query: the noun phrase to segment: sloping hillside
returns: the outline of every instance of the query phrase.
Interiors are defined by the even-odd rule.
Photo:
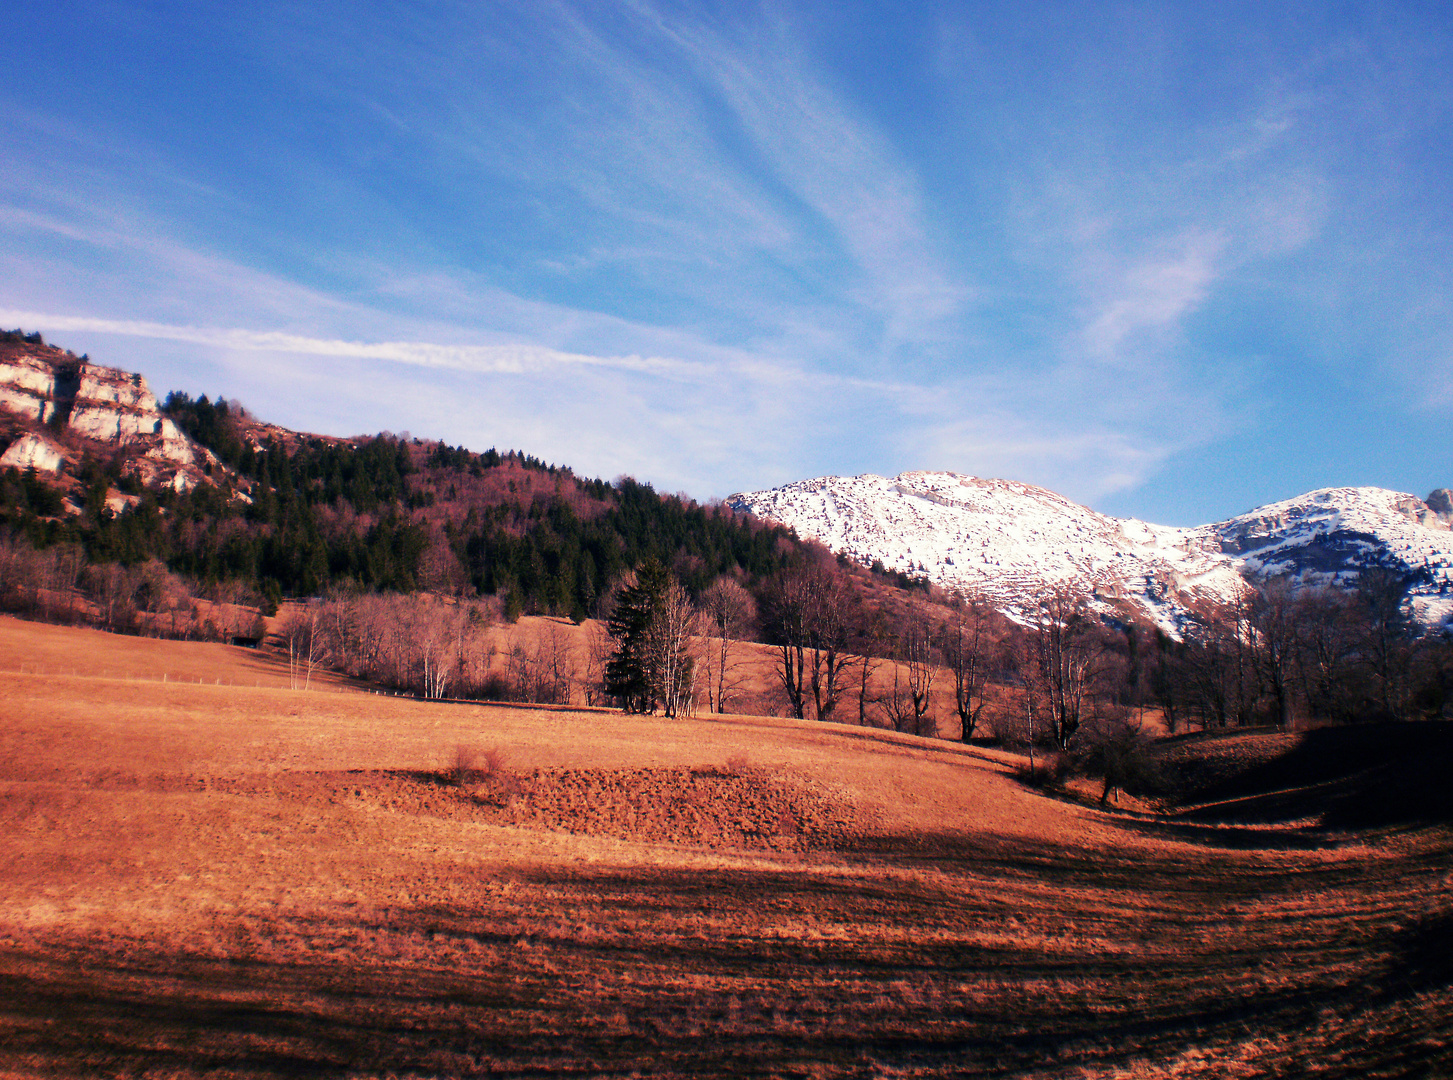
[[[695,592],[728,572],[753,580],[804,556],[802,547],[781,528],[745,519],[724,508],[663,495],[627,477],[616,483],[585,479],[520,452],[474,451],[416,439],[319,437],[264,424],[232,403],[172,393],[160,407],[141,377],[98,365],[13,331],[0,344],[0,525],[19,532],[34,548],[79,547],[92,564],[157,562],[196,582],[229,582],[250,590],[256,603],[269,608],[284,595],[314,595],[327,589],[470,591],[497,596],[512,614],[525,611],[586,617],[613,581],[650,554],[671,565]]]
[[[1453,722],[1427,721],[1328,727],[1304,732],[1208,732],[1164,741],[1159,754],[1184,806],[1178,816],[1188,821],[1286,824],[1309,821],[1328,828],[1361,828],[1453,821],[1453,791],[1446,779],[1453,756]]]
[[[1199,1077],[1304,1075],[1309,1062],[1331,1077],[1439,1075],[1453,1041],[1453,985],[1446,878],[1453,844],[1445,827],[1337,834],[1221,825],[1186,837],[1157,821],[1046,799],[1017,781],[1010,757],[837,725],[746,717],[717,721],[538,712],[406,701],[367,694],[0,672],[0,1072],[52,1076],[274,1077],[307,1075],[894,1076]],[[75,632],[0,620],[0,653],[13,656],[28,634]],[[151,670],[176,670],[178,643],[111,641],[152,650]],[[475,748],[474,771],[459,773],[459,746]]]

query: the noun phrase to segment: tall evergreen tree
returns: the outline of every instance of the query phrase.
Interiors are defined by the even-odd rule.
[[[634,581],[622,589],[607,622],[609,632],[616,643],[616,652],[607,663],[605,676],[607,692],[621,702],[626,711],[643,713],[656,711],[661,677],[660,658],[655,647],[655,625],[663,614],[666,596],[672,584],[670,572],[654,557],[648,557],[637,568]]]

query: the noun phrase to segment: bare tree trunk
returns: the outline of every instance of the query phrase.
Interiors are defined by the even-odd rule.
[[[1037,676],[1045,692],[1051,728],[1057,744],[1063,751],[1068,748],[1084,717],[1086,698],[1103,654],[1103,645],[1095,638],[1093,624],[1086,611],[1083,599],[1066,589],[1057,589],[1041,602],[1036,622],[1030,632]]]
[[[873,673],[881,662],[871,656],[865,655],[859,658],[859,676],[857,700],[858,708],[858,722],[860,726],[867,726],[868,686]]]
[[[959,594],[955,598],[951,618],[945,629],[945,660],[954,679],[954,706],[961,723],[961,741],[968,743],[973,736],[984,707],[987,669],[988,634],[986,614],[978,599]]]
[[[702,596],[703,617],[709,632],[706,645],[706,677],[709,711],[725,714],[727,694],[729,689],[728,673],[731,667],[730,657],[733,645],[745,632],[750,622],[755,619],[755,605],[751,595],[734,579],[722,576]]]
[[[590,622],[587,629],[585,697],[587,705],[598,705],[608,700],[604,679],[607,664],[615,649],[615,642],[606,628],[601,622]]]
[[[810,650],[810,683],[813,695],[816,719],[821,720],[830,720],[845,689],[842,677],[850,658],[837,650],[836,645],[823,649],[814,648]]]
[[[785,692],[793,716],[800,719],[805,717],[805,690],[803,676],[803,649],[800,645],[782,644],[779,648],[780,663],[776,672]]]
[[[666,717],[690,714],[694,709],[696,663],[689,651],[698,624],[698,615],[685,589],[673,579],[669,581],[651,631],[652,647],[661,684],[658,690]]]

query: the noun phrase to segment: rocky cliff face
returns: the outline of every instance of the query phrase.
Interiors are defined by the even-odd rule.
[[[75,459],[78,446],[101,444],[106,450],[125,450],[130,468],[147,484],[164,483],[183,491],[201,481],[206,466],[218,464],[209,452],[193,443],[161,411],[143,376],[96,364],[51,347],[10,342],[0,347],[0,409],[10,413],[23,429],[0,459],[0,464],[23,468],[33,466],[42,471],[62,472],[66,462]]]
[[[23,471],[34,468],[38,473],[60,474],[64,465],[64,454],[52,441],[34,433],[26,433],[9,446],[0,457],[0,468],[15,468]]]

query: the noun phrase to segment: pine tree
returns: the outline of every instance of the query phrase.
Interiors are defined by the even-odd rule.
[[[616,643],[616,651],[607,664],[605,677],[607,693],[619,700],[627,712],[654,712],[657,706],[658,664],[652,648],[652,628],[662,609],[666,592],[670,584],[670,574],[656,558],[650,556],[637,567],[634,581],[622,589],[607,624],[609,632]]]

